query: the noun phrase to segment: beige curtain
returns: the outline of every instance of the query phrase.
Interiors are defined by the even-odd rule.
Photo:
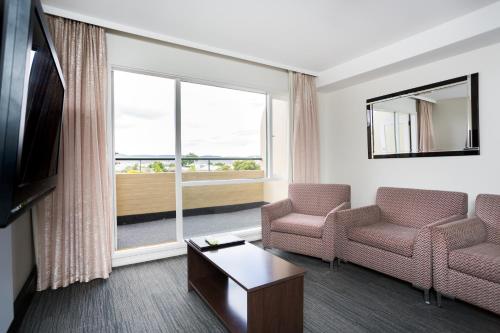
[[[294,105],[293,130],[293,182],[300,183],[319,183],[319,132],[317,102],[317,95],[315,81],[315,77],[299,73],[293,73],[293,77],[292,81],[293,87],[293,101]]]
[[[112,224],[111,191],[107,157],[106,116],[106,92],[107,86],[105,33],[102,28],[57,17],[48,17],[49,26],[59,58],[66,83],[63,123],[61,141],[58,184],[55,192],[38,204],[36,208],[36,260],[38,271],[38,290],[63,287],[77,281],[84,282],[97,278],[107,278],[111,270],[112,238]]]
[[[419,137],[419,151],[424,152],[432,151],[434,148],[434,134],[432,116],[433,108],[433,104],[427,101],[419,100],[417,114],[418,112]]]

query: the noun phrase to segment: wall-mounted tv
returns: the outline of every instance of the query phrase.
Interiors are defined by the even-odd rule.
[[[14,33],[23,32],[23,23],[27,25],[24,53],[17,49],[15,53],[20,59],[11,59],[13,63],[24,61],[23,76],[12,71],[10,84],[14,87],[22,88],[22,93],[14,89],[13,94],[0,97],[10,100],[6,119],[0,119],[0,128],[7,139],[0,145],[2,162],[2,191],[7,192],[1,199],[0,227],[5,226],[37,201],[55,188],[57,181],[58,162],[65,84],[57,57],[39,0],[34,0],[32,4],[27,0],[21,0],[29,11],[29,18],[17,15],[9,16],[8,8],[4,7],[4,23],[6,18],[17,25],[18,30]],[[9,39],[14,31],[2,31],[2,53],[9,45]],[[2,66],[8,68],[8,64],[2,58]],[[21,95],[21,103],[12,103],[12,99],[18,101]],[[2,86],[7,78],[2,74]],[[19,80],[23,81],[21,86]]]

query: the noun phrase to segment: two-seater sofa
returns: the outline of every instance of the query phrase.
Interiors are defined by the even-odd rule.
[[[340,259],[367,267],[411,283],[416,287],[424,290],[425,303],[429,303],[429,291],[432,286],[432,260],[431,227],[467,218],[467,193],[400,188],[380,187],[377,192],[375,205],[335,212],[334,230],[336,254]]]

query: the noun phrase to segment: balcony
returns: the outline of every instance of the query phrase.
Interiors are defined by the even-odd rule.
[[[116,201],[118,228],[117,234],[118,242],[118,249],[123,249],[176,241],[176,221],[175,170],[173,157],[150,159],[124,157],[116,157]],[[183,203],[183,224],[184,238],[252,228],[260,226],[260,206],[266,202],[273,200],[279,187],[284,185],[274,182],[245,182],[247,183],[192,186],[184,186],[182,191]],[[251,180],[265,177],[265,172],[261,169],[262,162],[261,158],[203,158],[190,158],[191,163],[183,163],[182,182],[229,180]],[[236,170],[226,167],[235,161],[252,161],[260,170]],[[161,162],[162,166],[153,171],[156,162]]]

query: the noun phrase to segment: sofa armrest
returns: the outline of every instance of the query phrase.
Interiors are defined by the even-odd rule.
[[[443,218],[427,225],[419,229],[413,245],[413,255],[414,285],[423,289],[430,289],[432,286],[432,253],[431,232],[432,228],[466,218],[466,215],[458,214]]]
[[[348,228],[367,225],[379,222],[381,213],[380,208],[376,205],[372,205],[358,208],[336,211],[333,215],[334,222],[333,225],[334,241],[335,253],[338,258],[345,259],[345,255],[348,244]]]
[[[444,293],[448,293],[448,277],[449,263],[448,265],[449,252],[455,249],[469,247],[486,241],[487,237],[486,225],[477,217],[472,218],[464,219],[436,226],[431,228],[432,246],[433,276],[433,287],[439,292]]]
[[[351,203],[349,202],[344,202],[339,205],[331,210],[327,215],[325,218],[325,222],[330,216],[332,219],[335,213],[335,212],[343,210],[350,209],[351,207]]]
[[[360,226],[368,225],[374,223],[378,222],[380,219],[380,208],[376,205],[367,206],[358,208],[344,210],[336,212],[336,223],[347,227]]]
[[[270,247],[270,240],[271,224],[272,220],[282,217],[292,212],[292,203],[290,199],[285,199],[269,204],[265,205],[261,207],[262,233],[262,241],[264,247]]]
[[[328,261],[333,261],[335,257],[334,238],[334,226],[336,218],[336,212],[347,209],[350,209],[350,202],[344,202],[333,209],[329,212],[325,218],[323,233],[323,260]]]
[[[487,237],[487,230],[483,221],[477,217],[472,217],[437,226],[432,228],[432,231],[435,235],[440,237],[445,243],[447,252],[449,251],[461,248],[469,247],[486,241]]]

